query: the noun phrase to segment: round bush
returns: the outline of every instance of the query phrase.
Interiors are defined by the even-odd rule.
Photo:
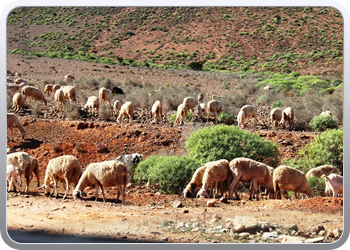
[[[308,178],[308,181],[315,197],[318,196],[324,196],[325,194],[325,180],[316,176],[312,176]]]
[[[237,157],[246,157],[269,165],[276,168],[278,164],[279,151],[277,149],[277,144],[264,138],[262,138],[258,135],[240,129],[236,126],[220,125],[209,127],[200,129],[190,134],[185,146],[188,152],[189,156],[200,161],[201,163],[205,163],[222,159],[226,159],[230,161]]]
[[[200,165],[199,161],[190,158],[185,156],[180,157],[174,156],[149,156],[147,159],[139,163],[136,168],[135,171],[134,179],[136,183],[144,183],[148,181],[152,184],[159,184],[160,186],[159,190],[171,194],[180,194],[185,187],[191,179],[194,172]]]
[[[329,129],[336,128],[336,124],[331,115],[326,116],[318,115],[319,116],[315,116],[309,123],[310,127],[317,132],[324,131],[327,129]]]

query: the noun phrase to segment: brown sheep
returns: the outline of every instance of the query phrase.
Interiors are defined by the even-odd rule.
[[[23,126],[19,120],[16,114],[12,113],[7,113],[7,130],[11,129],[10,130],[10,141],[13,141],[13,128],[17,128],[19,131],[21,135],[22,139],[24,139],[26,131],[25,130]]]
[[[209,118],[210,112],[213,112],[214,114],[215,122],[217,125],[218,120],[217,117],[223,112],[223,108],[221,102],[220,102],[216,100],[212,100],[207,103],[207,122],[209,122]]]
[[[61,84],[54,84],[52,88],[52,92],[54,93],[63,86],[59,85]]]
[[[16,113],[22,110],[24,105],[24,99],[22,95],[20,94],[22,93],[17,93],[13,95],[13,104],[12,108],[14,108],[14,112]]]
[[[238,114],[237,118],[238,122],[238,127],[243,128],[245,127],[245,119],[251,118],[254,119],[253,126],[255,127],[257,121],[257,111],[255,106],[251,105],[244,105],[241,109],[239,113]]]
[[[63,86],[59,89],[62,89],[64,94],[65,99],[69,99],[71,103],[72,102],[76,102],[77,101],[76,97],[77,99],[76,87],[74,86]]]
[[[114,114],[117,118],[118,117],[120,109],[121,109],[122,103],[120,100],[116,100],[114,103],[113,108],[113,116]]]
[[[7,92],[8,90],[11,94],[15,94],[18,90],[19,92],[23,87],[27,86],[27,83],[23,83],[16,85],[18,84],[11,83],[7,83]]]
[[[153,120],[153,122],[157,124],[159,123],[158,120],[159,117],[162,122],[162,106],[160,102],[160,101],[157,100],[152,106],[152,111],[151,109]]]
[[[55,85],[50,84],[46,84],[44,88],[44,94],[47,94],[50,98],[50,94],[51,92],[56,93],[54,92],[53,91],[53,86]]]
[[[199,93],[197,98],[198,100],[198,104],[200,104],[204,99],[204,94],[203,93]]]
[[[194,112],[194,108],[196,104],[196,102],[194,98],[190,97],[186,97],[185,99],[184,97],[183,104],[185,104],[187,108],[187,110],[192,110],[190,111]]]
[[[198,117],[201,118],[207,114],[207,105],[204,103],[200,103],[198,106]]]
[[[73,75],[69,74],[68,74],[64,76],[64,82],[70,83],[71,82],[76,79],[75,78]]]
[[[296,169],[288,166],[283,165],[278,167],[274,170],[273,179],[273,184],[275,193],[277,199],[281,199],[281,195],[282,193],[285,197],[284,192],[286,190],[293,190],[296,199],[299,199],[299,193],[303,193],[307,195],[307,197],[312,198],[314,195],[305,175],[303,172]]]
[[[26,86],[22,88],[21,93],[24,97],[25,101],[26,99],[26,97],[32,97],[36,100],[40,100],[41,101],[46,105],[47,105],[47,101],[42,91],[38,88],[31,86]]]
[[[280,108],[275,108],[273,109],[272,109],[270,113],[271,125],[272,126],[273,126],[275,130],[277,126],[278,128],[278,125],[282,118],[282,109]]]
[[[205,165],[203,166],[198,168],[194,173],[191,180],[186,187],[183,192],[183,196],[186,198],[188,195],[188,193],[191,193],[191,197],[194,197],[195,193],[196,195],[197,193],[202,186],[203,185],[202,181],[204,173],[207,167],[207,165]]]
[[[126,101],[121,107],[119,115],[116,121],[120,124],[124,116],[129,118],[129,123],[131,123],[133,122],[134,106],[130,101]]]
[[[25,83],[27,84],[27,81],[21,78],[16,78],[14,81],[14,83],[18,85],[18,84]]]
[[[112,101],[112,92],[108,89],[104,87],[102,87],[101,89],[100,87],[99,94],[100,106],[102,106],[103,102],[103,101],[107,101],[111,106],[112,104],[111,105]]]
[[[270,194],[270,198],[274,197],[273,183],[268,166],[268,165],[248,158],[240,157],[232,160],[229,165],[233,176],[233,180],[230,186],[229,198],[233,200],[233,190],[235,193],[236,199],[240,199],[237,192],[238,185],[238,181],[245,182],[250,180],[252,183],[254,192],[257,194],[256,198],[257,202],[259,200],[258,189],[258,185],[262,186],[268,190],[266,191]],[[252,191],[250,194],[250,199],[252,199]]]
[[[329,175],[332,173],[339,174],[339,173],[338,169],[334,166],[330,165],[322,165],[315,168],[310,169],[306,174],[306,178],[308,178],[314,176],[321,178],[321,177],[323,174],[328,176]]]
[[[57,89],[54,96],[58,112],[59,111],[63,111],[64,107],[65,100],[64,93],[62,89],[58,89],[58,91]]]
[[[294,112],[293,108],[289,107],[288,107],[283,110],[282,115],[281,124],[285,127],[286,127],[286,123],[288,123],[288,127],[291,128],[293,125],[294,116]]]
[[[185,104],[183,103],[179,105],[177,109],[177,113],[175,121],[175,124],[179,126],[180,125],[184,124],[185,119],[186,120],[188,112],[187,114],[187,108]]]

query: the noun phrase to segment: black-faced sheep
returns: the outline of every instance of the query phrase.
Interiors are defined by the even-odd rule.
[[[273,184],[275,193],[277,199],[281,199],[281,195],[284,195],[284,190],[290,190],[294,192],[296,199],[299,199],[299,194],[302,193],[306,194],[307,197],[312,198],[314,195],[305,175],[303,172],[296,169],[288,166],[283,165],[278,167],[274,170],[273,179]]]
[[[50,194],[50,182],[53,181],[54,185],[55,197],[58,198],[57,186],[57,182],[65,182],[65,193],[62,199],[65,199],[68,193],[71,182],[76,188],[76,186],[82,174],[82,169],[79,160],[75,157],[71,155],[64,155],[59,157],[51,159],[48,164],[46,169],[44,185],[45,189],[45,195],[50,196],[52,192]]]
[[[197,197],[208,197],[212,196],[215,198],[217,191],[218,184],[221,182],[228,181],[229,184],[230,180],[230,175],[231,177],[229,166],[229,161],[225,159],[220,160],[206,163],[205,166],[207,166],[204,173],[203,177],[202,182],[203,183],[201,189],[197,192]],[[211,190],[210,191],[210,196],[207,192],[207,189]]]
[[[287,123],[288,123],[288,127],[291,128],[293,125],[294,116],[294,112],[293,108],[289,107],[288,107],[283,110],[282,115],[281,123],[285,128]]]
[[[23,126],[19,120],[16,114],[12,113],[7,113],[7,130],[10,130],[10,141],[13,141],[13,129],[16,128],[18,129],[21,135],[22,139],[24,139],[26,131],[25,130]]]
[[[129,123],[131,123],[133,122],[134,106],[129,100],[122,105],[120,110],[119,115],[116,121],[119,123],[121,123],[123,118],[126,117],[130,118],[129,119]]]
[[[102,106],[103,102],[106,101],[111,105],[112,105],[112,92],[108,89],[104,87],[102,87],[101,89],[100,87],[99,94],[100,106]]]
[[[216,100],[212,100],[207,103],[207,123],[209,120],[209,116],[211,111],[214,115],[216,125],[217,124],[218,120],[218,115],[219,115],[223,112],[223,108],[221,102]]]
[[[175,120],[175,124],[179,126],[179,125],[183,125],[185,120],[186,120],[188,112],[187,106],[183,103],[179,105],[177,109],[176,119]]]
[[[162,106],[160,102],[160,101],[157,100],[152,106],[151,113],[152,113],[153,121],[151,121],[157,124],[159,123],[158,119],[160,118],[161,122],[162,120]]]
[[[81,198],[82,200],[82,194],[83,190],[87,187],[96,187],[96,193],[95,200],[98,201],[98,188],[100,187],[102,191],[103,201],[105,203],[105,198],[104,191],[103,187],[112,187],[116,186],[118,190],[117,195],[117,201],[119,198],[121,192],[122,196],[122,204],[125,205],[125,192],[127,181],[127,168],[124,163],[118,161],[110,160],[112,161],[107,161],[89,164],[80,179],[73,193],[74,199]]]
[[[28,97],[31,97],[35,99],[35,100],[39,100],[43,102],[46,106],[47,105],[47,101],[42,91],[38,88],[31,86],[26,86],[21,89],[21,93],[24,97],[25,100],[27,96]]]
[[[267,189],[267,191],[270,195],[270,199],[274,197],[273,181],[272,181],[268,165],[248,158],[243,157],[239,157],[232,160],[229,165],[231,172],[233,176],[233,180],[230,186],[229,198],[233,200],[233,190],[235,193],[236,199],[240,199],[237,192],[238,185],[238,181],[246,182],[250,180],[252,183],[252,187],[254,191],[257,195],[255,200],[259,200],[258,189],[259,185]],[[252,199],[253,191],[250,194],[250,199]]]
[[[98,110],[100,106],[100,102],[98,97],[96,96],[90,96],[87,101],[85,105],[84,104],[84,109],[86,112],[90,112],[93,115],[96,110],[96,114],[98,114]]]
[[[245,127],[245,121],[246,119],[251,118],[253,119],[253,126],[255,127],[257,121],[257,110],[255,106],[251,105],[244,105],[241,109],[239,113],[238,114],[237,118],[238,122],[238,127],[243,128]]]
[[[15,93],[13,96],[13,104],[12,108],[14,108],[14,112],[16,113],[22,110],[24,105],[24,99],[21,93]]]
[[[112,90],[112,94],[116,94],[125,95],[125,94],[121,88],[117,87],[113,87]]]
[[[325,179],[326,186],[325,193],[327,194],[329,190],[331,190],[333,194],[333,197],[337,197],[339,193],[340,194],[343,194],[343,177],[338,174],[335,174],[333,173],[327,176],[324,173],[321,177]]]
[[[132,154],[126,154],[118,156],[115,160],[123,163],[127,166],[125,167],[130,167],[134,164],[137,164],[143,160],[143,155],[138,153],[134,153]]]
[[[277,126],[278,128],[278,125],[282,118],[282,109],[280,108],[275,108],[271,110],[270,115],[271,122],[271,126],[273,126],[274,130]]]

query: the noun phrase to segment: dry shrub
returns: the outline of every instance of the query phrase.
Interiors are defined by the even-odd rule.
[[[80,111],[79,107],[76,103],[66,102],[65,105],[66,116],[69,118],[76,119],[80,117]]]
[[[36,105],[35,103],[32,109],[32,114],[35,115],[33,116],[38,118],[40,117],[42,113],[41,114],[42,107],[40,103],[36,103]]]
[[[108,120],[112,111],[112,107],[111,106],[107,104],[103,104],[100,108],[98,112],[100,118],[105,121],[109,121]]]

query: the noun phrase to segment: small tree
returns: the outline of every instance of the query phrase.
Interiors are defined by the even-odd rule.
[[[189,63],[188,66],[189,67],[193,70],[197,70],[198,71],[202,70],[203,66],[203,64],[199,62],[194,62],[196,61]]]
[[[317,116],[315,116],[309,123],[310,127],[317,132],[324,131],[327,129],[331,129],[336,128],[336,124],[331,115],[325,115],[327,116],[319,115]]]

